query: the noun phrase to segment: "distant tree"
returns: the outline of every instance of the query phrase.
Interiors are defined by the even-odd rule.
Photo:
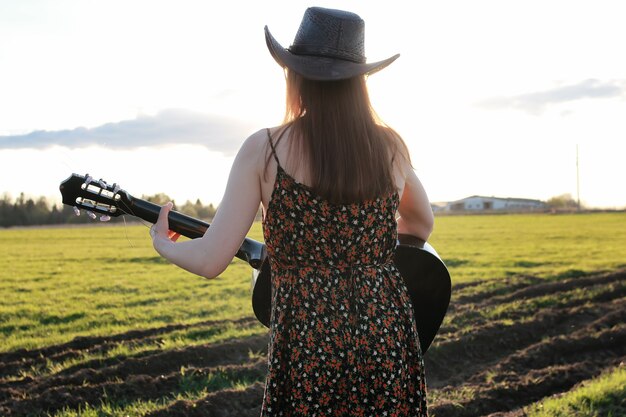
[[[26,224],[27,214],[25,208],[26,204],[25,195],[24,193],[20,193],[19,197],[18,197],[13,205],[12,212],[11,210],[10,217],[12,221],[12,224],[21,226]]]
[[[568,210],[574,210],[578,208],[578,204],[576,200],[572,196],[572,195],[567,193],[556,196],[552,197],[546,201],[549,208],[555,209]]]
[[[190,201],[188,200],[187,200],[184,205],[182,205],[179,209],[179,211],[189,216],[196,218],[198,217],[196,205]]]
[[[34,203],[32,207],[32,211],[31,215],[32,223],[30,224],[36,224],[40,225],[47,224],[49,218],[50,212],[50,208],[48,202],[46,198],[42,196],[37,199]]]
[[[47,224],[59,224],[64,223],[63,214],[62,216],[62,211],[59,210],[56,205],[53,205],[48,216],[48,219]]]
[[[158,194],[150,195],[143,195],[142,194],[141,199],[143,199],[162,206],[163,205],[170,201],[174,202],[174,207],[176,207],[175,202],[171,197],[164,193],[156,193]]]
[[[10,225],[10,218],[12,214],[12,200],[11,195],[5,192],[2,197],[2,200],[0,200],[0,227],[5,227]]]
[[[95,221],[84,209],[80,210],[78,217],[73,207],[63,204],[59,206],[52,204],[44,197],[33,198],[21,193],[14,201],[6,191],[0,198],[0,227],[20,226],[54,224],[65,224],[91,223]],[[179,210],[174,204],[174,209],[196,218],[211,221],[216,211],[214,204],[204,205],[198,198],[194,203],[187,201]],[[152,195],[144,195],[140,198],[162,205],[169,201],[175,202],[172,198],[163,193]],[[111,222],[122,222],[127,216],[111,217]],[[97,215],[96,220],[101,216]]]
[[[203,220],[212,220],[215,214],[216,210],[212,203],[207,206],[203,205],[200,199],[197,199],[195,203],[192,203],[190,200],[186,201],[184,205],[180,207],[179,211],[189,216]]]
[[[198,218],[206,220],[210,220],[215,216],[216,210],[216,209],[213,204],[210,203],[208,206],[202,205],[202,204],[199,199],[196,202],[196,208],[198,216]]]

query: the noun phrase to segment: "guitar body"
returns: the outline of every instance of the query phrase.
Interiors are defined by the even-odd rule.
[[[410,235],[400,234],[396,248],[394,261],[406,285],[412,304],[422,352],[425,353],[431,344],[445,316],[449,304],[451,293],[451,279],[447,269],[432,246],[422,240]],[[252,306],[255,316],[265,327],[270,327],[271,313],[271,268],[268,256],[259,269],[253,272]]]
[[[451,284],[450,275],[444,263],[431,245],[413,236],[400,234],[398,238],[394,261],[405,283],[413,307],[422,353],[427,351],[440,327],[448,307],[451,294]],[[88,175],[73,174],[59,185],[63,203],[74,207],[78,213],[80,209],[86,210],[94,219],[97,213],[101,215],[101,220],[126,214],[134,216],[155,224],[162,206],[132,196],[115,184],[110,185],[101,179],[96,181]],[[235,256],[247,262],[253,269],[252,307],[255,315],[264,326],[270,327],[271,305],[271,268],[265,244],[246,237]],[[203,236],[210,224],[175,211],[170,211],[168,218],[170,229],[192,239]]]

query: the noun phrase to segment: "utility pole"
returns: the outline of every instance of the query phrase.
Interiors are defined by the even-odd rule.
[[[576,146],[576,172],[577,192],[577,210],[579,211],[581,210],[580,201],[580,191],[579,170],[579,148],[577,143]]]

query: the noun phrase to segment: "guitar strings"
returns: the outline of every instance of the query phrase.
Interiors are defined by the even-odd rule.
[[[124,228],[125,236],[131,248],[135,248],[135,247],[131,241],[128,236],[127,229],[126,216],[124,215],[122,215],[122,217],[124,224]]]
[[[131,207],[126,204],[123,200],[119,200],[120,204],[124,206],[123,209],[125,212],[137,218],[142,225],[149,229],[151,228],[151,225],[149,225],[149,222],[145,222],[142,218],[134,214],[134,213]],[[125,227],[125,231],[127,239],[131,245],[131,247],[134,247],[130,241],[128,237],[128,236],[126,228],[126,216],[122,215],[124,221]]]

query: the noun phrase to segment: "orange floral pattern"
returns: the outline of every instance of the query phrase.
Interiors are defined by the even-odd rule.
[[[423,361],[411,303],[406,287],[393,261],[397,235],[395,215],[399,202],[397,193],[355,204],[343,205],[332,204],[287,174],[279,164],[271,200],[263,221],[263,230],[272,268],[272,301],[268,363],[269,367],[262,407],[262,416],[305,417],[340,417],[357,416],[420,417],[427,416],[426,386]]]

